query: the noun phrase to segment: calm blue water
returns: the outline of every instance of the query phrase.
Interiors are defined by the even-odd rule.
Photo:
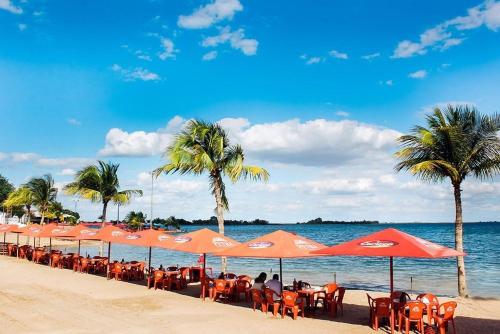
[[[291,282],[294,278],[320,285],[334,280],[334,274],[338,282],[348,287],[377,290],[387,290],[389,282],[389,260],[385,258],[339,257],[321,257],[319,258],[283,260],[283,277],[285,282]],[[450,247],[454,246],[454,224],[420,224],[388,224],[360,226],[356,225],[307,225],[227,226],[225,234],[239,241],[246,241],[278,229],[294,232],[327,245],[331,245],[365,235],[389,227],[393,227],[422,238]],[[476,296],[500,296],[500,224],[490,223],[466,224],[465,228],[466,268],[470,293]],[[398,289],[433,292],[441,295],[456,295],[456,262],[454,258],[433,260],[423,259],[412,259],[396,258],[395,263],[395,287]],[[279,273],[279,260],[228,258],[228,270],[240,274],[244,273],[255,277],[260,271]],[[175,252],[162,249],[153,249],[153,266],[164,265],[191,265],[197,262],[198,255]],[[112,245],[112,259],[143,260],[147,258],[148,249],[119,245]],[[214,271],[220,271],[220,258],[207,256],[207,266],[214,267]],[[86,252],[92,255],[98,254],[98,247],[82,247],[82,255]],[[201,227],[196,227],[187,230],[193,230]],[[409,283],[413,277],[413,284]]]

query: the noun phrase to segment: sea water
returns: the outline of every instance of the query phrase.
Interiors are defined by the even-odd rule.
[[[378,258],[337,256],[302,259],[283,259],[283,278],[285,283],[291,283],[294,279],[306,281],[314,285],[319,285],[334,281],[349,288],[385,291],[389,289],[389,258]],[[304,225],[225,226],[225,235],[239,241],[246,241],[279,229],[299,234],[328,246],[343,242],[390,227],[394,228],[448,247],[454,247],[454,224],[416,223],[414,224],[342,225]],[[468,286],[472,296],[500,297],[500,223],[475,223],[464,225],[464,243],[467,254],[465,260]],[[394,288],[416,293],[424,291],[442,295],[455,296],[457,289],[456,258],[434,259],[420,259],[394,258]],[[268,273],[268,278],[273,273],[279,273],[279,259],[268,259],[228,258],[228,272],[239,274],[247,274],[254,277],[263,271]],[[186,266],[196,264],[198,255],[153,248],[152,255],[152,266],[157,267],[161,264],[165,267],[173,265]],[[146,260],[148,256],[148,248],[112,244],[111,259],[122,260]],[[213,269],[214,274],[220,272],[220,259],[213,256],[207,256],[207,266]],[[94,246],[82,247],[82,254],[98,255],[98,248]],[[203,227],[182,227],[189,232]]]

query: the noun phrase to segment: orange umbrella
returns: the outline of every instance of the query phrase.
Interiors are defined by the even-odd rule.
[[[81,240],[86,236],[92,236],[94,235],[99,231],[95,229],[91,229],[82,224],[80,224],[75,227],[58,232],[55,233],[54,237],[59,238],[76,239],[78,240],[78,256],[80,253]],[[82,237],[80,238],[77,239],[77,237]]]
[[[279,258],[280,268],[280,280],[282,280],[282,258],[297,258],[314,257],[321,256],[310,252],[324,248],[327,246],[301,236],[281,230],[273,232],[249,241],[227,250],[217,253],[218,256],[239,257],[266,258]]]
[[[6,243],[6,233],[11,232],[17,229],[17,225],[5,224],[0,224],[0,233],[2,233],[4,234],[4,238],[3,242],[5,246]],[[7,250],[7,248],[4,249]],[[6,250],[5,253],[7,252]]]
[[[26,226],[21,227],[17,225],[10,224],[6,224],[4,225],[0,225],[0,228],[2,228],[4,232],[4,244],[5,242],[5,233],[15,233],[17,238],[16,244],[17,246],[17,252],[16,256],[18,257],[19,253],[19,234],[23,233],[26,229]],[[1,234],[1,230],[0,232]]]
[[[174,237],[168,234],[164,231],[161,231],[153,229],[149,229],[127,234],[120,237],[115,240],[115,243],[127,244],[129,245],[145,247],[149,247],[149,262],[148,266],[150,272],[151,269],[151,257],[152,247],[156,247],[167,248],[172,249]]]

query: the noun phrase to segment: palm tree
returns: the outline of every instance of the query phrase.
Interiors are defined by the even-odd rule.
[[[50,205],[56,200],[57,192],[57,188],[54,187],[54,180],[50,174],[47,174],[42,177],[36,178],[32,178],[29,182],[24,185],[31,193],[32,203],[36,206],[38,210],[41,215],[41,219],[40,224],[44,225],[44,220],[47,213]]]
[[[132,211],[127,214],[127,215],[125,219],[129,228],[135,229],[139,229],[140,230],[146,221],[146,217],[147,217],[143,212],[139,211]]]
[[[95,203],[100,202],[103,206],[101,218],[103,228],[105,224],[107,209],[109,202],[122,205],[129,203],[132,196],[137,195],[142,196],[142,190],[120,190],[120,186],[117,171],[120,164],[113,164],[109,162],[97,161],[97,165],[91,165],[84,168],[75,174],[75,181],[68,184],[64,187],[65,193],[72,195],[78,195]]]
[[[25,186],[21,186],[9,194],[3,205],[6,207],[25,207],[27,212],[28,218],[28,223],[30,223],[31,215],[31,208],[34,202],[33,199],[33,194],[30,189]]]
[[[402,147],[395,155],[400,161],[395,167],[397,171],[406,170],[426,181],[441,181],[449,177],[454,191],[455,205],[455,246],[457,251],[463,251],[463,227],[461,189],[462,181],[469,175],[480,179],[489,178],[500,171],[500,140],[497,134],[500,129],[500,115],[481,115],[474,107],[466,106],[449,106],[444,110],[436,108],[433,113],[427,116],[427,127],[417,126],[413,128],[411,134],[402,136],[398,140]],[[457,257],[458,285],[459,296],[467,297],[468,293],[467,289],[464,257]]]
[[[165,157],[170,161],[153,172],[157,177],[162,173],[168,174],[173,173],[200,175],[204,173],[208,173],[210,187],[216,202],[216,210],[219,232],[224,235],[224,210],[229,210],[229,206],[222,177],[226,176],[234,183],[242,178],[249,178],[253,180],[268,180],[269,175],[267,171],[261,167],[244,165],[244,153],[240,145],[230,145],[228,136],[224,129],[218,125],[197,120],[192,120],[187,124],[186,128],[177,135],[173,143],[166,149]],[[225,258],[221,268],[225,271]]]

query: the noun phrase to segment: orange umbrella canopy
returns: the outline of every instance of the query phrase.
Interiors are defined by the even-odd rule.
[[[217,253],[218,256],[239,257],[268,258],[298,258],[320,256],[310,252],[324,248],[327,246],[301,236],[281,230],[276,231],[241,244],[240,245],[224,251]]]
[[[466,255],[463,253],[411,235],[393,228],[390,228],[344,243],[312,252],[312,253],[326,255],[341,255],[364,256],[395,257],[430,258],[453,257]]]
[[[52,237],[61,238],[75,239],[77,236],[88,234],[92,234],[92,232],[97,232],[98,230],[88,228],[84,225],[80,224],[78,226],[72,227],[67,228],[62,231],[57,231],[53,233],[55,235]]]
[[[240,244],[239,242],[206,228],[181,235],[173,238],[171,247],[166,247],[174,250],[192,253],[203,254],[217,253]],[[158,242],[155,246],[162,247]]]
[[[27,226],[25,230],[22,234],[28,236],[33,237],[44,238],[42,237],[50,238],[59,233],[63,232],[66,229],[62,226],[58,226],[55,222],[50,224],[44,225],[43,226],[39,225],[33,225]]]
[[[152,229],[148,229],[120,236],[113,241],[116,243],[126,244],[135,246],[150,247],[172,248],[173,242],[174,237],[162,231]]]
[[[82,229],[79,232],[78,236],[74,237],[74,239],[79,240],[100,240],[108,242],[113,242],[122,236],[129,234],[129,232],[123,230],[117,227],[110,225],[108,225],[103,228],[99,229],[94,229],[90,228]]]
[[[16,232],[19,228],[19,226],[18,225],[8,224],[0,224],[0,233],[16,233]]]

